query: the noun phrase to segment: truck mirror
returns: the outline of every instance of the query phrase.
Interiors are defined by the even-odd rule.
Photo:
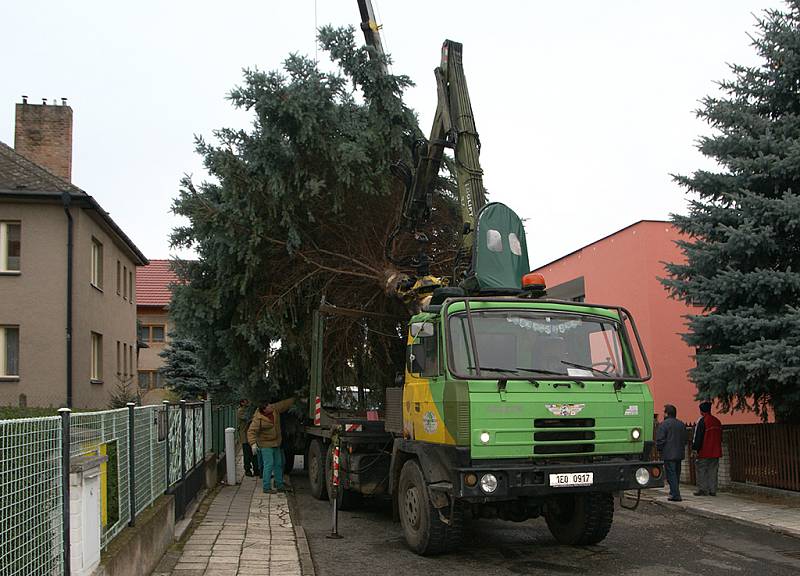
[[[429,337],[434,335],[434,328],[433,323],[429,322],[412,322],[410,330],[412,338],[423,337]]]

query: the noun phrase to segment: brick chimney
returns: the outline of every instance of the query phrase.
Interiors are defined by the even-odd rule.
[[[56,175],[67,181],[71,181],[72,149],[72,109],[66,104],[66,98],[62,98],[60,105],[55,102],[48,104],[45,98],[41,104],[29,104],[26,96],[22,96],[22,103],[16,103],[15,142],[15,151]]]

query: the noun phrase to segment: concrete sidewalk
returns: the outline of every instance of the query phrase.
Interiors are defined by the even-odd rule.
[[[720,492],[715,496],[694,496],[695,485],[681,485],[682,502],[667,502],[668,488],[642,491],[642,500],[648,500],[665,507],[682,509],[690,513],[710,518],[719,518],[734,521],[742,524],[772,530],[787,535],[800,538],[800,497],[773,498],[730,492]]]
[[[162,565],[151,576],[302,576],[298,541],[290,515],[286,494],[262,494],[260,478],[245,477],[240,485],[223,487],[216,495],[204,517],[188,538],[176,563],[167,570]]]

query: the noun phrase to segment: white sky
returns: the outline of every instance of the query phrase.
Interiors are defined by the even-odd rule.
[[[664,219],[685,209],[685,196],[668,175],[712,166],[694,148],[694,141],[708,129],[693,116],[699,99],[715,90],[714,81],[729,77],[725,62],[751,64],[757,61],[746,34],[753,31],[755,13],[783,5],[776,0],[549,1],[373,0],[383,29],[384,46],[394,59],[393,72],[408,74],[417,84],[405,99],[420,115],[427,133],[436,104],[432,69],[439,64],[441,42],[446,38],[463,42],[465,69],[483,147],[481,159],[491,200],[506,202],[525,219],[532,269],[642,218]],[[234,110],[224,97],[240,80],[243,67],[278,68],[290,51],[314,55],[315,0],[128,2],[30,0],[4,3],[0,15],[0,54],[4,55],[0,85],[0,140],[13,145],[14,105],[24,93],[35,103],[67,96],[74,111],[73,182],[94,196],[150,259],[169,257],[168,235],[179,220],[168,211],[182,173],[202,174],[202,165],[193,150],[193,134],[210,137],[213,128],[248,126],[250,117]],[[356,0],[316,0],[317,24],[359,25]]]

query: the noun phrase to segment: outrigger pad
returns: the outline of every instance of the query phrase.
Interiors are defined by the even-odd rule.
[[[502,203],[494,202],[484,206],[478,214],[475,243],[473,248],[472,269],[462,286],[471,291],[480,291],[498,289],[521,290],[521,277],[529,272],[529,266],[524,226],[518,215],[511,209]]]

